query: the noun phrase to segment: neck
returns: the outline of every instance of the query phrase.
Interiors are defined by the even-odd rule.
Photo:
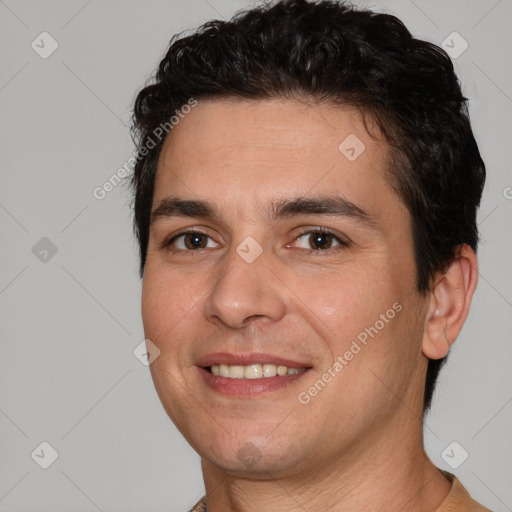
[[[378,512],[385,510],[424,512],[435,512],[450,492],[451,483],[429,460],[423,448],[421,421],[415,421],[416,429],[411,429],[412,425],[401,417],[389,425],[388,433],[393,437],[382,438],[383,432],[379,430],[379,439],[372,438],[371,434],[348,451],[335,457],[331,460],[311,461],[307,469],[284,476],[273,474],[265,477],[260,474],[255,477],[228,472],[203,459],[202,466],[209,512],[254,512],[264,510],[275,512],[286,511],[302,511],[314,512],[363,510],[367,512]]]

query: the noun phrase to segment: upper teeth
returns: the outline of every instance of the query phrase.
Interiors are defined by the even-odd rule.
[[[221,364],[215,364],[211,366],[211,374],[228,378],[243,379],[255,379],[267,377],[271,377],[297,374],[304,371],[304,368],[289,368],[283,365],[265,364],[253,364],[245,366]]]

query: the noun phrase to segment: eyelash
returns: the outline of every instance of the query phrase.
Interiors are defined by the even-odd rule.
[[[300,249],[309,252],[311,256],[315,256],[330,255],[332,252],[349,246],[349,241],[342,238],[326,228],[317,227],[319,228],[309,229],[299,233],[295,239],[296,240],[306,235],[319,234],[326,234],[332,236],[333,238],[339,245],[325,250],[319,249]],[[198,230],[190,230],[176,234],[162,244],[162,248],[168,248],[172,253],[185,252],[200,252],[207,249],[207,248],[191,250],[175,249],[171,246],[178,238],[190,234],[199,234],[211,239],[206,233]]]

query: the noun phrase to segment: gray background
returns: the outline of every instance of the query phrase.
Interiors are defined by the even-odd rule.
[[[165,414],[154,390],[148,369],[132,353],[143,339],[136,247],[131,233],[130,193],[126,186],[118,186],[99,201],[92,193],[125,163],[133,150],[128,130],[132,101],[165,52],[171,35],[215,17],[229,18],[236,10],[250,4],[245,1],[206,0],[176,1],[42,1],[0,0],[1,238],[0,282],[1,332],[0,393],[0,511],[184,511],[202,495],[203,488],[198,457],[186,444]],[[473,124],[489,173],[479,218],[482,236],[480,280],[470,317],[442,373],[432,411],[425,427],[426,449],[437,465],[456,474],[477,499],[496,511],[512,510],[512,384],[511,359],[512,299],[510,223],[512,206],[511,143],[512,83],[509,58],[511,53],[511,0],[447,1],[400,0],[362,3],[398,15],[415,35],[439,44],[456,30],[470,46],[454,61],[470,101]],[[453,471],[440,455],[454,440],[470,454],[467,460]],[[45,30],[58,42],[58,49],[44,60],[30,45]],[[47,470],[35,463],[51,456],[48,448],[32,453],[45,440],[60,456]],[[460,50],[460,38],[450,44]]]

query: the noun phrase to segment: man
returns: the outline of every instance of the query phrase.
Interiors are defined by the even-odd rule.
[[[150,367],[157,392],[170,418],[201,458],[207,496],[193,509],[199,511],[483,511],[454,476],[436,468],[423,450],[423,415],[429,408],[437,374],[466,319],[477,282],[477,213],[486,172],[471,130],[465,101],[449,58],[439,47],[413,38],[397,18],[327,1],[312,3],[296,0],[266,5],[240,14],[229,22],[213,21],[187,37],[173,40],[153,83],[139,92],[133,112],[139,151],[133,181],[135,192],[135,226],[139,241],[143,281],[142,312],[149,353],[159,354]]]

